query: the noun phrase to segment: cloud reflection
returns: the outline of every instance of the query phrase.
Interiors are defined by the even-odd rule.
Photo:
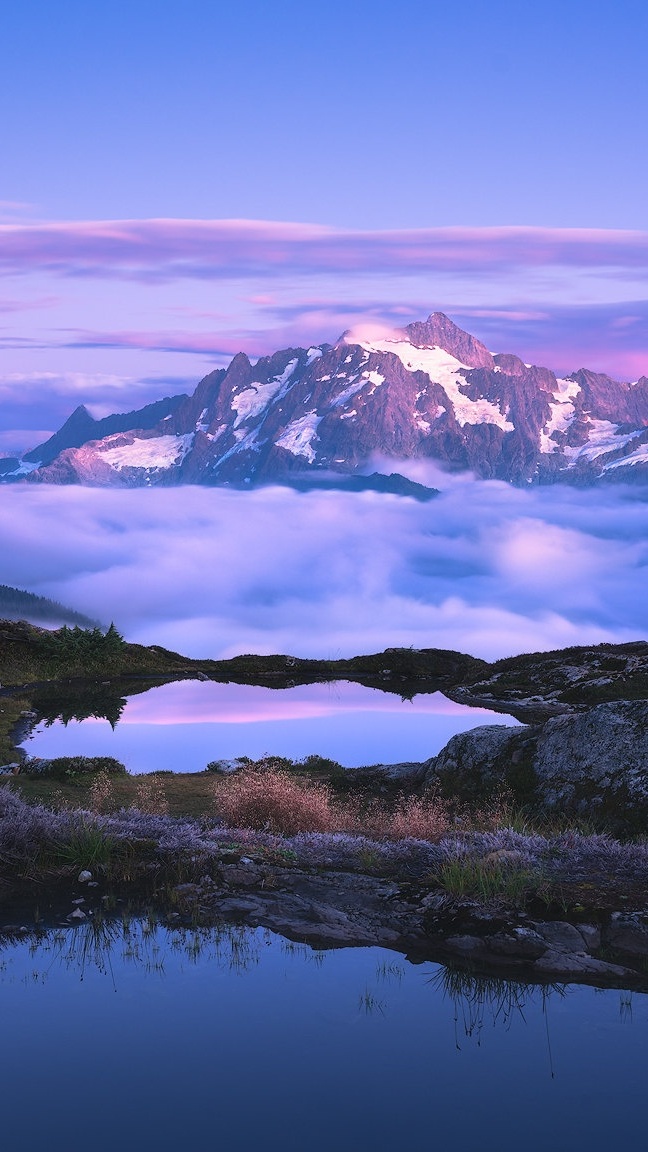
[[[119,724],[141,724],[170,725],[263,723],[307,720],[318,717],[338,717],[345,713],[357,714],[390,713],[402,716],[404,705],[398,696],[349,682],[305,685],[279,690],[250,685],[205,683],[197,681],[184,681],[157,688],[128,700]],[[439,692],[426,696],[418,696],[406,703],[407,714],[466,717],[478,714],[491,718],[493,714],[486,709],[471,709],[448,699]]]

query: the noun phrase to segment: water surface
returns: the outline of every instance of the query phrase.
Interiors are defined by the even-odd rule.
[[[393,694],[349,682],[307,685],[280,690],[255,686],[194,681],[182,681],[153,688],[128,700],[114,731],[108,720],[93,718],[39,727],[25,747],[31,756],[109,755],[123,761],[132,773],[164,769],[178,772],[203,770],[210,760],[246,756],[257,758],[268,754],[300,759],[314,752],[351,767],[384,762],[423,761],[436,754],[455,733],[483,724],[517,724],[512,717],[454,703],[438,692],[404,700]]]
[[[4,1026],[0,1061],[4,1146],[31,1152],[87,1146],[97,1152],[136,1148],[170,1152],[183,1148],[223,1149],[227,1152],[394,1152],[401,1149],[441,1149],[445,1152],[563,1152],[643,1151],[648,1110],[644,1074],[648,1057],[648,996],[578,987],[549,990],[455,976],[433,963],[416,964],[379,947],[315,952],[263,930],[174,931],[137,921],[100,931],[88,924],[51,933],[39,943],[19,942],[0,950],[0,1009]]]

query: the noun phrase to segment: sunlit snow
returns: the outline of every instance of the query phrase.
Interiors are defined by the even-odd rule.
[[[315,411],[311,411],[304,416],[292,422],[277,440],[276,445],[283,448],[296,456],[304,456],[311,464],[315,458],[315,453],[311,445],[313,440],[316,436],[316,431],[322,417],[317,415]]]
[[[250,387],[233,397],[231,406],[238,413],[234,423],[235,429],[244,421],[262,413],[267,406],[277,395],[292,375],[298,363],[297,358],[290,360],[283,372],[279,375],[266,383],[253,382]]]
[[[579,393],[581,389],[578,382],[560,378],[556,382],[556,388],[553,393],[554,401],[550,401],[551,417],[540,433],[540,452],[548,453],[557,449],[556,441],[551,438],[553,433],[566,431],[573,419],[575,410],[573,401]]]
[[[472,370],[442,348],[418,348],[404,340],[378,339],[369,341],[360,341],[359,345],[368,352],[391,353],[397,356],[409,372],[422,371],[432,380],[443,387],[452,403],[456,419],[459,425],[486,423],[494,424],[504,431],[513,431],[514,427],[496,405],[485,399],[473,400],[460,391],[460,385],[468,384],[463,374]]]
[[[603,420],[591,420],[588,431],[588,442],[581,446],[564,448],[564,454],[573,464],[580,459],[593,460],[605,454],[622,448],[640,434],[636,431],[627,434],[617,435],[619,425]]]
[[[641,464],[648,463],[648,444],[643,443],[635,451],[624,457],[618,460],[613,461],[605,466],[606,471],[626,466],[633,466],[637,464]]]
[[[99,445],[98,449],[103,460],[118,471],[125,467],[148,469],[167,468],[181,463],[192,445],[194,433],[179,436],[169,435],[145,439],[135,438],[132,442],[105,449]],[[103,443],[110,443],[114,438],[110,437]]]

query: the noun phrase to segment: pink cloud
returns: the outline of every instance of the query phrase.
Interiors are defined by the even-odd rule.
[[[563,266],[586,268],[645,269],[648,265],[648,232],[592,229],[561,229],[522,227],[472,228],[461,227],[375,231],[342,230],[318,225],[241,220],[156,220],[139,220],[0,225],[0,266],[11,272],[45,269],[68,275],[122,276],[127,278],[162,279],[176,276],[213,277],[290,270],[312,273],[330,271],[490,271],[524,267]]]
[[[52,296],[47,296],[28,300],[0,298],[0,313],[10,313],[26,311],[32,311],[47,308],[56,307],[60,302],[60,298]]]

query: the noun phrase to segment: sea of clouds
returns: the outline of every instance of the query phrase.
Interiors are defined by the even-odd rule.
[[[107,623],[113,620],[130,641],[161,644],[195,656],[225,657],[246,652],[280,652],[327,658],[380,650],[388,646],[447,647],[491,659],[518,652],[558,648],[573,644],[648,639],[648,492],[623,486],[578,490],[560,486],[522,490],[497,482],[479,482],[468,476],[450,478],[410,464],[409,475],[444,486],[438,498],[426,504],[394,496],[324,492],[301,494],[277,486],[251,492],[196,488],[117,490],[21,485],[3,488],[0,510],[1,582],[54,598]]]

